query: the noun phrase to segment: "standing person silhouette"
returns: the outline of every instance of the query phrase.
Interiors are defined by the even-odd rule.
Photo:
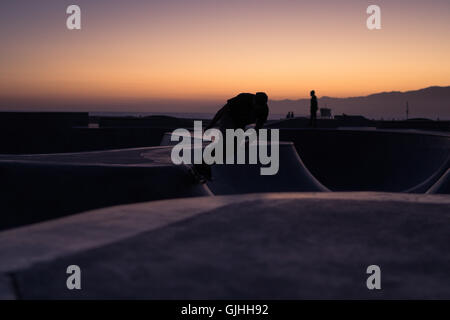
[[[317,98],[313,89],[310,93],[311,97],[310,114],[310,126],[315,128],[316,126],[317,128],[317,121],[316,123],[317,118],[318,104]]]

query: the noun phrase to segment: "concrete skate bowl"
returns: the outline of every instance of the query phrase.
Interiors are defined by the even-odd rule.
[[[251,153],[249,144],[246,144],[245,151],[245,159],[243,164],[238,164],[236,148],[233,156],[233,164],[229,164],[227,159],[224,157],[224,164],[215,164],[211,166],[212,176],[212,181],[207,182],[209,189],[216,195],[221,195],[270,192],[325,192],[329,190],[318,181],[314,177],[305,166],[295,150],[293,143],[289,142],[270,142],[267,144],[260,144],[258,148],[253,149],[258,159],[259,148],[264,147],[270,156],[273,145],[278,147],[274,148],[279,150],[279,159],[278,172],[274,171],[275,174],[263,175],[261,169],[266,168],[272,165],[261,165],[261,161],[255,161],[259,164],[251,164],[249,154]],[[161,144],[166,146],[180,143],[186,143],[192,147],[196,141],[200,146],[203,141],[203,148],[211,142],[203,140],[203,135],[199,136],[191,133],[166,133],[162,139]]]
[[[450,299],[450,286],[447,280],[450,267],[450,227],[449,196],[359,192],[355,193],[282,193],[208,197],[159,201],[106,208],[43,223],[0,232],[0,297],[14,299],[244,299]],[[82,270],[82,290],[66,290],[67,266],[78,264]],[[382,270],[382,290],[366,290],[367,266],[378,264]]]
[[[176,166],[169,162],[168,153],[170,149],[161,147],[125,150],[68,154],[16,156],[0,156],[0,193],[2,197],[0,204],[0,229],[4,229],[56,218],[92,209],[121,204],[163,199],[205,196],[212,195],[206,186],[195,181],[185,166]],[[147,159],[149,154],[153,155],[152,160]]]
[[[293,142],[306,167],[317,180],[333,191],[372,191],[411,192],[424,193],[437,182],[449,167],[450,143],[450,135],[415,131],[358,130],[306,129],[280,129],[280,140]]]
[[[322,192],[330,191],[314,178],[305,166],[296,151],[292,143],[279,143],[279,169],[277,173],[273,175],[261,175],[261,164],[248,164],[248,147],[246,153],[247,158],[246,160],[247,164],[217,164],[212,167],[212,174],[213,180],[208,182],[208,186],[213,193],[219,195],[270,192]]]

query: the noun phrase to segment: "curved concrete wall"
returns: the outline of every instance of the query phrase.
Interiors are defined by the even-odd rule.
[[[445,164],[450,154],[450,135],[410,131],[348,130],[333,130],[321,129],[317,130],[303,129],[280,129],[280,140],[293,142],[301,158],[310,172],[324,185],[334,191],[357,191],[361,190],[401,192],[413,188],[425,181]]]
[[[249,165],[241,165],[237,164],[231,165],[219,164],[212,166],[212,172],[213,180],[207,184],[213,193],[219,195],[250,193],[271,192],[323,192],[330,191],[314,178],[307,169],[298,155],[292,143],[279,143],[279,171],[274,175],[260,175],[261,164]],[[248,149],[246,154],[248,158]]]
[[[47,155],[47,160],[32,157],[27,160],[0,160],[0,194],[2,198],[0,202],[0,229],[4,229],[60,217],[92,209],[116,205],[153,200],[212,195],[206,185],[198,184],[185,166],[176,166],[171,164],[159,163],[152,164],[149,159],[133,159],[132,151],[130,157],[129,164],[118,164],[110,158],[110,164],[102,162],[101,152],[96,163],[88,159],[76,158],[71,161],[67,159],[52,162]]]
[[[450,169],[448,169],[446,173],[426,192],[429,194],[450,194]]]

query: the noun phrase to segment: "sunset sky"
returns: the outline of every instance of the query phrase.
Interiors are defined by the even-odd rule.
[[[63,108],[85,109],[94,106],[104,110],[114,105],[117,111],[142,101],[159,101],[159,107],[172,101],[188,104],[193,101],[222,101],[240,92],[266,91],[272,99],[296,99],[306,97],[310,89],[315,89],[323,95],[341,97],[364,95],[376,92],[398,90],[412,90],[434,85],[450,86],[450,0],[379,0],[373,1],[351,0],[321,0],[311,1],[289,0],[155,0],[151,1],[135,0],[38,0],[13,0],[0,2],[0,108],[4,110],[28,103],[31,109],[59,104]],[[82,30],[72,32],[66,28],[66,7],[71,4],[80,5],[82,12]],[[382,11],[382,30],[371,31],[366,28],[366,9],[369,4],[378,4]]]

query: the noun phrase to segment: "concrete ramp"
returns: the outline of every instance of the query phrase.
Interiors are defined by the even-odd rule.
[[[208,186],[213,193],[217,195],[269,192],[325,192],[329,190],[318,181],[309,171],[303,163],[296,150],[291,142],[269,142],[266,146],[270,153],[272,143],[274,143],[279,147],[279,170],[277,174],[273,175],[261,175],[261,164],[249,164],[249,143],[246,144],[245,153],[245,164],[237,164],[237,158],[234,153],[234,164],[216,164],[212,165],[212,174],[213,180],[208,182]],[[171,145],[183,142],[193,147],[195,142],[200,145],[206,146],[211,141],[203,140],[203,135],[195,135],[192,131],[188,135],[180,134],[174,135],[177,137],[175,142],[171,141],[173,134],[169,132],[164,135],[161,145]],[[252,146],[256,146],[253,142]]]
[[[427,179],[423,182],[416,186],[410,189],[404,191],[404,192],[411,193],[427,193],[432,189],[437,190],[442,183],[442,179],[446,180],[445,179],[445,176],[448,171],[450,168],[450,155],[449,157],[439,169]]]
[[[208,183],[209,188],[214,194],[220,195],[250,193],[273,192],[322,192],[330,191],[314,178],[314,177],[307,169],[298,155],[292,143],[279,143],[279,170],[277,174],[273,175],[261,175],[261,165],[257,164],[253,165],[249,164],[217,164],[212,166],[212,171],[213,181]]]
[[[159,201],[108,208],[0,233],[0,297],[21,299],[306,299],[449,299],[450,241],[450,200],[448,196],[375,193],[359,193],[286,193],[207,197]],[[367,267],[374,264],[381,267],[382,290],[367,290]],[[71,265],[78,265],[81,269],[81,290],[68,290],[66,269]]]
[[[450,153],[450,135],[445,133],[436,133],[413,130],[364,130],[348,129],[344,130],[328,129],[280,129],[280,140],[293,142],[302,160],[312,175],[324,185],[334,191],[375,191],[398,192],[426,192],[440,177],[446,170],[445,166],[448,161]]]
[[[2,197],[0,204],[0,230],[60,217],[92,209],[122,204],[164,199],[198,196],[207,196],[212,195],[206,185],[198,184],[193,178],[186,166],[176,166],[172,164],[169,157],[171,148],[149,148],[129,149],[110,151],[66,154],[21,156],[0,156],[0,193]]]
[[[450,194],[450,169],[448,169],[446,173],[427,191],[427,194]]]

